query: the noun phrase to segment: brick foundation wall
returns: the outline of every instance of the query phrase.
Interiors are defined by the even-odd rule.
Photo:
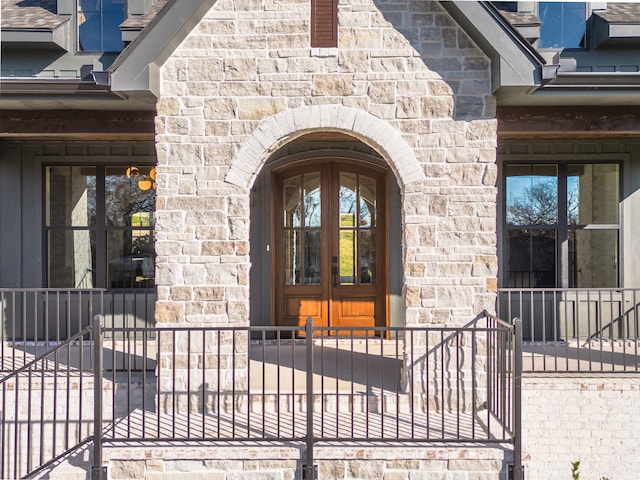
[[[567,377],[553,378],[524,378],[523,383],[523,446],[527,480],[547,480],[571,478],[570,470],[572,461],[580,461],[580,480],[601,480],[604,476],[611,480],[635,480],[640,478],[640,415],[637,407],[640,403],[640,379],[627,377]]]

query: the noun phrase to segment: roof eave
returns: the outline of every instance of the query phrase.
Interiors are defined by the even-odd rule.
[[[540,84],[541,78],[541,68],[545,61],[522,36],[487,2],[472,2],[461,0],[455,1],[444,1],[440,3],[492,61],[492,83],[494,93],[502,87],[532,87]]]
[[[166,60],[214,4],[216,0],[195,0],[187,2],[174,0],[168,4],[140,34],[130,43],[109,68],[106,73],[109,77],[109,84],[112,91],[117,92],[125,92],[148,91],[159,97],[159,69]]]

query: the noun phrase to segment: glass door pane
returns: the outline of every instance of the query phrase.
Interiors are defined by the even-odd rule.
[[[319,171],[290,177],[283,181],[284,245],[284,251],[285,285],[320,285],[321,273],[321,179]]]
[[[376,179],[355,173],[340,172],[340,181],[338,206],[339,216],[339,259],[340,285],[376,284],[376,228],[377,216],[376,207]]]

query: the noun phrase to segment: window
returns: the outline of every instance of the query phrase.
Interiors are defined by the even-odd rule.
[[[88,52],[118,52],[123,50],[124,46],[120,29],[120,25],[125,18],[124,0],[77,0],[77,13],[78,45],[79,51]]]
[[[619,165],[609,163],[577,164],[509,164],[505,165],[506,179],[505,212],[506,222],[506,271],[508,287],[562,287],[605,288],[619,286],[618,256],[619,252]]]
[[[100,166],[50,166],[45,168],[46,202],[45,225],[48,286],[54,288],[153,288],[155,264],[154,241],[155,185],[155,171],[154,167]]]
[[[581,48],[585,46],[586,19],[586,2],[540,2],[538,8],[538,16],[541,22],[540,37],[537,45],[541,48]]]

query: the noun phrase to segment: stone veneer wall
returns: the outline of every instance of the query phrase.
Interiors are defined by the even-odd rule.
[[[157,291],[156,319],[159,326],[249,325],[249,258],[250,187],[272,152],[304,133],[324,130],[345,132],[377,150],[397,177],[402,197],[402,223],[404,324],[469,324],[483,308],[494,310],[497,269],[496,246],[496,134],[495,103],[490,84],[490,62],[436,2],[394,0],[387,2],[343,0],[339,6],[339,47],[334,49],[309,48],[309,0],[219,0],[161,68],[161,94],[157,107],[157,209],[156,213]],[[171,340],[164,340],[159,369],[177,369],[175,374],[163,376],[161,390],[184,385],[191,364],[179,344],[174,352]],[[207,354],[223,353],[220,361],[230,366],[230,345],[206,345]],[[244,388],[245,367],[220,375],[241,380],[234,388]],[[413,363],[427,353],[417,350]]]
[[[491,95],[489,61],[436,2],[394,0],[386,3],[342,1],[339,7],[339,47],[335,49],[309,49],[309,1],[220,0],[163,66],[157,121],[158,184],[156,237],[158,301],[156,311],[157,323],[176,325],[247,324],[249,319],[249,188],[270,153],[295,136],[314,129],[350,132],[379,151],[397,176],[402,190],[405,323],[467,323],[484,308],[494,309],[496,281],[496,128],[494,99]]]
[[[190,479],[195,480],[301,480],[301,469],[305,459],[299,448],[288,446],[270,446],[256,447],[241,445],[232,445],[225,447],[187,446],[168,448],[157,446],[109,449],[105,452],[110,478],[121,480],[145,479],[150,480]],[[428,479],[475,480],[507,480],[507,465],[509,461],[504,459],[504,452],[498,448],[446,446],[424,447],[383,445],[354,447],[342,445],[318,447],[316,461],[320,480],[424,480]]]

